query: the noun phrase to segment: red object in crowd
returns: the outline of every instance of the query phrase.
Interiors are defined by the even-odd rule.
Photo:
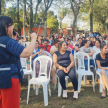
[[[20,108],[20,83],[19,79],[11,78],[12,83],[12,87],[10,88],[4,89],[0,89],[0,108]]]
[[[61,38],[61,36],[58,36],[58,38]]]
[[[45,48],[43,49],[46,51],[50,53],[51,46],[49,45],[47,45],[47,47],[42,46],[44,45],[43,44],[39,46],[40,49],[41,46]]]

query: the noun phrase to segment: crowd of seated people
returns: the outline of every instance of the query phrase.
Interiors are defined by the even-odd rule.
[[[104,75],[108,75],[107,70],[107,65],[104,66],[105,63],[101,63],[102,61],[107,62],[105,59],[107,51],[108,39],[108,35],[104,41],[104,38],[101,36],[95,36],[89,37],[91,36],[84,37],[80,37],[80,34],[79,37],[76,41],[76,37],[73,37],[73,39],[67,38],[66,36],[66,38],[59,36],[55,38],[53,37],[55,36],[47,37],[39,36],[37,41],[36,39],[35,47],[34,51],[32,55],[32,60],[33,60],[37,57],[43,55],[49,56],[49,57],[53,58],[52,75],[52,83],[55,84],[55,75],[57,75],[59,77],[60,83],[63,89],[63,97],[66,98],[67,98],[67,93],[65,83],[65,78],[66,74],[71,80],[73,84],[74,90],[74,98],[78,98],[77,88],[78,84],[77,79],[75,74],[74,65],[74,61],[73,57],[75,52],[82,52],[87,53],[90,57],[90,65],[94,66],[94,62],[93,57],[94,54],[101,51],[100,56],[98,53],[98,56],[96,58],[97,65],[102,76],[103,86],[103,92],[101,96],[101,98],[105,97],[107,95],[105,91],[108,87],[107,82],[106,84],[107,78],[108,77]],[[87,70],[87,66],[88,62],[85,57],[84,61],[85,67],[86,71]],[[27,63],[29,64],[29,59]],[[28,69],[30,68],[28,64]],[[104,47],[101,46],[104,44]],[[106,51],[105,49],[106,47]],[[72,52],[74,51],[74,53]]]

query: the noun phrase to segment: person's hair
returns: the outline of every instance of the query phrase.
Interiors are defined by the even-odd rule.
[[[102,49],[108,44],[101,44],[100,47],[100,49]],[[108,58],[107,60],[108,56],[108,52],[107,54],[106,52],[105,57],[105,58],[108,65]]]
[[[57,39],[58,38],[54,39],[54,44],[58,43],[60,41]]]
[[[98,41],[101,45],[101,41],[98,39],[95,40]]]
[[[107,45],[105,44],[100,44],[100,49],[101,49],[105,48],[103,47]]]
[[[67,41],[71,41],[70,37],[69,39],[68,37]]]
[[[9,32],[5,29],[7,28],[8,28],[8,27],[13,25],[13,21],[11,17],[5,16],[0,16],[0,36],[4,36],[8,35],[7,32]]]
[[[45,42],[45,41],[48,42],[48,41],[49,40],[45,39],[42,41]]]
[[[38,42],[39,45],[39,41],[37,40],[35,41]]]
[[[61,48],[63,43],[64,43],[64,41],[60,41],[62,42],[59,42],[58,48],[59,52]]]
[[[88,41],[88,40],[84,40],[83,43],[83,47]]]
[[[82,38],[78,38],[79,41],[81,39],[82,41]],[[83,38],[85,39],[84,36]]]

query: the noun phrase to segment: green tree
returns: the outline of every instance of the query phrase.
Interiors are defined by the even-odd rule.
[[[76,24],[77,27],[77,16],[78,16],[81,5],[81,0],[78,0],[78,2],[75,0],[70,0],[71,6],[72,12],[73,10],[74,17],[73,24],[72,28],[73,36],[75,36],[75,30],[74,29]]]
[[[62,29],[62,21],[66,15],[67,13],[67,9],[62,7],[58,14],[59,14],[58,17],[60,21],[60,29]]]
[[[19,0],[17,0],[17,17],[18,29],[17,29],[19,32]]]
[[[54,12],[53,11],[49,11],[47,17],[47,27],[51,29],[51,31],[57,31],[58,29],[59,24],[57,18],[57,16],[54,16]]]
[[[44,0],[44,36],[47,36],[47,15],[48,11],[52,4],[53,0]]]
[[[26,16],[26,22],[28,27],[28,34],[30,37],[31,32],[34,25],[36,23],[37,11],[38,11],[38,8],[40,4],[42,2],[42,0],[35,0],[36,1],[36,6],[35,6],[35,9],[33,9],[33,1],[32,0],[29,0],[29,3],[26,1],[26,3],[24,3],[28,5],[28,9],[30,12],[29,12],[29,15],[27,15],[28,14],[28,12],[26,11],[26,15],[25,16]],[[35,12],[33,12],[35,10]],[[27,9],[26,10],[27,10]],[[34,14],[33,14],[34,13]]]
[[[90,4],[90,31],[93,32],[93,6],[94,0],[89,0]]]
[[[1,0],[0,1],[0,16],[1,14]]]
[[[108,2],[106,0],[100,1],[102,0],[94,0],[93,5],[93,16],[92,21],[93,19],[92,24],[93,22],[92,26],[89,27],[92,29],[94,30],[92,31],[97,31],[102,33],[106,33],[105,32],[107,28],[107,23],[108,19],[107,21],[108,17],[108,8],[107,4]],[[90,2],[87,0],[81,5],[80,13],[83,13],[83,16],[81,17],[80,18],[87,22],[91,25],[90,22],[91,24],[90,17],[90,12],[91,14],[90,9]]]
[[[16,27],[14,27],[17,31],[18,27],[19,24],[19,28],[23,27],[22,26],[23,20],[23,15],[22,17],[23,13],[23,10],[21,8],[19,11],[19,22],[18,24],[17,18],[17,11],[16,7],[10,7],[7,9],[6,10],[4,14],[4,15],[9,16],[13,19],[14,25]]]

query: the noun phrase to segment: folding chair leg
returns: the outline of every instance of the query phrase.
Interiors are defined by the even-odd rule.
[[[93,85],[93,90],[95,93],[95,85],[94,78],[94,74],[92,75]]]
[[[68,88],[68,78],[66,78],[66,88]]]
[[[36,85],[36,95],[38,95],[39,91],[38,85]]]
[[[57,76],[55,74],[55,79],[54,90],[56,89],[57,80]]]
[[[100,77],[100,81],[99,88],[99,92],[101,92],[102,94],[103,90],[102,79],[101,75]]]
[[[29,83],[31,75],[29,73],[28,76],[28,83]]]
[[[33,84],[33,88],[35,91],[36,86],[35,88],[35,84]]]
[[[58,97],[62,96],[61,95],[62,88],[58,79]]]
[[[84,75],[84,85],[88,84],[87,83],[87,77],[88,76]]]
[[[97,75],[96,73],[95,76],[95,84],[96,86]]]
[[[28,84],[28,88],[27,99],[27,105],[29,101],[29,100],[30,88],[30,84]]]
[[[44,83],[43,85],[43,89],[44,99],[44,105],[47,106],[48,104],[48,93],[47,84]]]
[[[78,75],[78,92],[80,92],[81,87],[82,75]]]
[[[48,85],[49,96],[51,97],[51,92],[50,85],[50,81]]]

